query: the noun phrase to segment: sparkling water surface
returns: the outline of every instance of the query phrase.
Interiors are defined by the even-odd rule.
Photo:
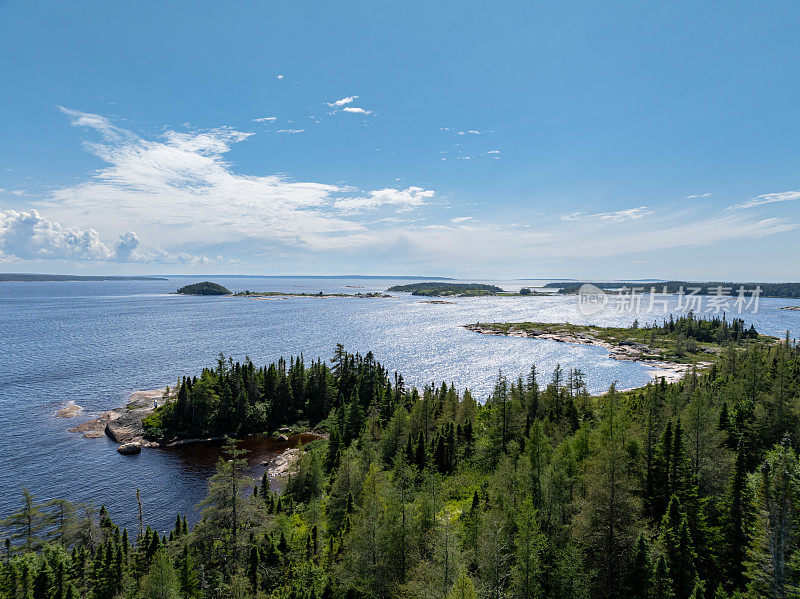
[[[248,355],[257,365],[302,352],[306,359],[329,358],[339,341],[351,352],[372,352],[384,365],[403,374],[408,384],[452,382],[459,388],[469,387],[482,401],[500,370],[512,378],[525,373],[534,362],[546,378],[558,362],[565,368],[581,367],[592,392],[602,392],[615,380],[620,388],[642,385],[650,379],[645,365],[608,359],[605,349],[547,341],[482,335],[465,330],[461,325],[478,322],[536,321],[628,326],[637,315],[610,309],[588,317],[580,314],[575,297],[506,297],[448,298],[448,304],[431,304],[405,293],[382,299],[330,298],[254,299],[171,295],[177,287],[202,279],[175,277],[162,281],[0,283],[0,426],[0,518],[15,508],[23,485],[43,500],[55,497],[104,504],[118,523],[132,526],[136,517],[135,490],[140,487],[148,523],[162,529],[169,527],[178,511],[196,519],[194,508],[205,492],[207,478],[213,468],[214,454],[206,448],[174,450],[145,449],[139,456],[120,456],[109,439],[86,439],[67,430],[98,412],[123,405],[132,391],[162,387],[214,363],[220,351],[239,360]],[[393,284],[410,282],[391,279],[211,277],[232,290],[344,293],[383,291]],[[800,312],[779,309],[799,300],[761,299],[758,313],[743,316],[762,333],[797,336],[800,329]],[[75,419],[56,418],[54,412],[70,400],[86,409]],[[537,281],[493,281],[507,290],[544,283]],[[640,322],[655,320],[655,314],[640,314]]]

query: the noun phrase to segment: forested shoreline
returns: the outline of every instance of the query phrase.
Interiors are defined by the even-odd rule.
[[[800,283],[794,282],[773,283],[757,282],[698,282],[676,281],[650,281],[628,282],[618,281],[612,282],[588,282],[602,290],[614,290],[622,288],[631,289],[638,289],[646,293],[652,289],[656,293],[667,293],[671,294],[686,293],[692,293],[695,288],[699,290],[693,293],[700,295],[712,295],[719,294],[721,288],[723,296],[732,292],[735,296],[742,285],[749,292],[758,287],[761,291],[761,297],[788,298],[800,298]],[[545,284],[545,288],[557,288],[559,294],[576,294],[586,282],[564,281],[566,282],[550,282]]]
[[[6,555],[0,570],[0,598],[225,597],[319,598],[324,597],[538,598],[623,597],[656,599],[793,597],[800,591],[799,510],[800,349],[792,340],[761,342],[742,326],[749,343],[730,338],[709,370],[691,372],[679,383],[656,382],[637,390],[590,396],[580,369],[542,373],[535,367],[513,379],[499,373],[493,392],[481,404],[468,392],[443,383],[412,389],[371,355],[351,355],[338,345],[331,360],[309,363],[300,356],[261,367],[220,357],[215,367],[179,382],[176,399],[155,413],[148,425],[155,436],[224,432],[238,437],[288,424],[311,425],[330,434],[304,447],[282,494],[270,493],[268,482],[246,478],[242,453],[230,442],[200,506],[200,521],[190,530],[182,514],[172,531],[151,531],[143,519],[133,531],[118,529],[104,510],[60,500],[39,503],[26,492],[19,510],[5,519]]]

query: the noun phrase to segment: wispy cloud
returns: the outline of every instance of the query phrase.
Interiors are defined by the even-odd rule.
[[[281,129],[276,132],[278,133],[291,134],[295,134],[302,133],[306,130],[304,129]]]
[[[450,219],[450,222],[455,224],[459,224],[473,219],[473,217],[471,216],[462,216],[460,217],[455,217]]]
[[[339,210],[352,213],[375,209],[382,206],[394,206],[405,210],[424,205],[426,201],[435,195],[434,191],[412,186],[404,189],[387,188],[370,192],[367,196],[359,197],[344,198],[336,201],[333,205]]]
[[[372,114],[372,111],[359,107],[354,107],[348,106],[343,108],[343,111],[349,113],[363,114],[367,115]]]
[[[712,196],[714,192],[709,192],[705,193],[699,194],[694,194],[686,196],[686,199],[703,199]]]
[[[793,201],[800,200],[800,191],[787,191],[785,192],[771,193],[760,195],[744,203],[730,206],[728,210],[751,208],[767,204]]]
[[[263,123],[268,122],[275,122],[278,118],[274,116],[270,116],[268,117],[263,117],[252,119],[254,123],[255,122]]]
[[[90,213],[98,230],[121,234],[122,223],[135,228],[149,245],[161,238],[165,229],[169,231],[168,237],[174,244],[191,244],[210,239],[222,242],[252,238],[324,245],[324,235],[358,231],[362,225],[337,218],[319,210],[332,202],[332,196],[349,190],[340,186],[311,182],[297,182],[280,175],[252,176],[235,173],[223,157],[234,144],[245,140],[252,134],[225,127],[204,131],[179,132],[168,130],[157,140],[145,139],[114,126],[105,117],[66,110],[74,125],[88,128],[100,134],[102,141],[85,145],[87,149],[107,164],[83,182],[56,190],[39,204],[61,220],[74,224],[83,223]]]
[[[595,213],[575,212],[561,217],[561,221],[600,221],[623,222],[642,218],[653,213],[653,211],[644,206],[640,207],[610,212]]]

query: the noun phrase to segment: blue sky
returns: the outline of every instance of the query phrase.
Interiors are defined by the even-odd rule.
[[[487,278],[533,277],[799,280],[800,247],[800,6],[795,2],[547,2],[168,2],[0,2],[0,271],[96,273],[411,274]]]

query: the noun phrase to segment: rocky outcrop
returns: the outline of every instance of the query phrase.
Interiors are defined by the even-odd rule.
[[[71,429],[70,432],[82,433],[85,438],[98,438],[106,436],[120,444],[138,443],[142,448],[157,445],[144,439],[143,419],[155,409],[155,402],[161,402],[165,389],[155,389],[157,390],[139,391],[132,393],[126,406],[103,412],[94,418]]]
[[[117,448],[117,452],[123,455],[132,455],[140,453],[142,448],[141,444],[137,442],[132,442],[128,443],[123,443]]]
[[[72,418],[76,416],[83,411],[83,407],[70,400],[63,407],[56,411],[56,416],[60,418]]]

